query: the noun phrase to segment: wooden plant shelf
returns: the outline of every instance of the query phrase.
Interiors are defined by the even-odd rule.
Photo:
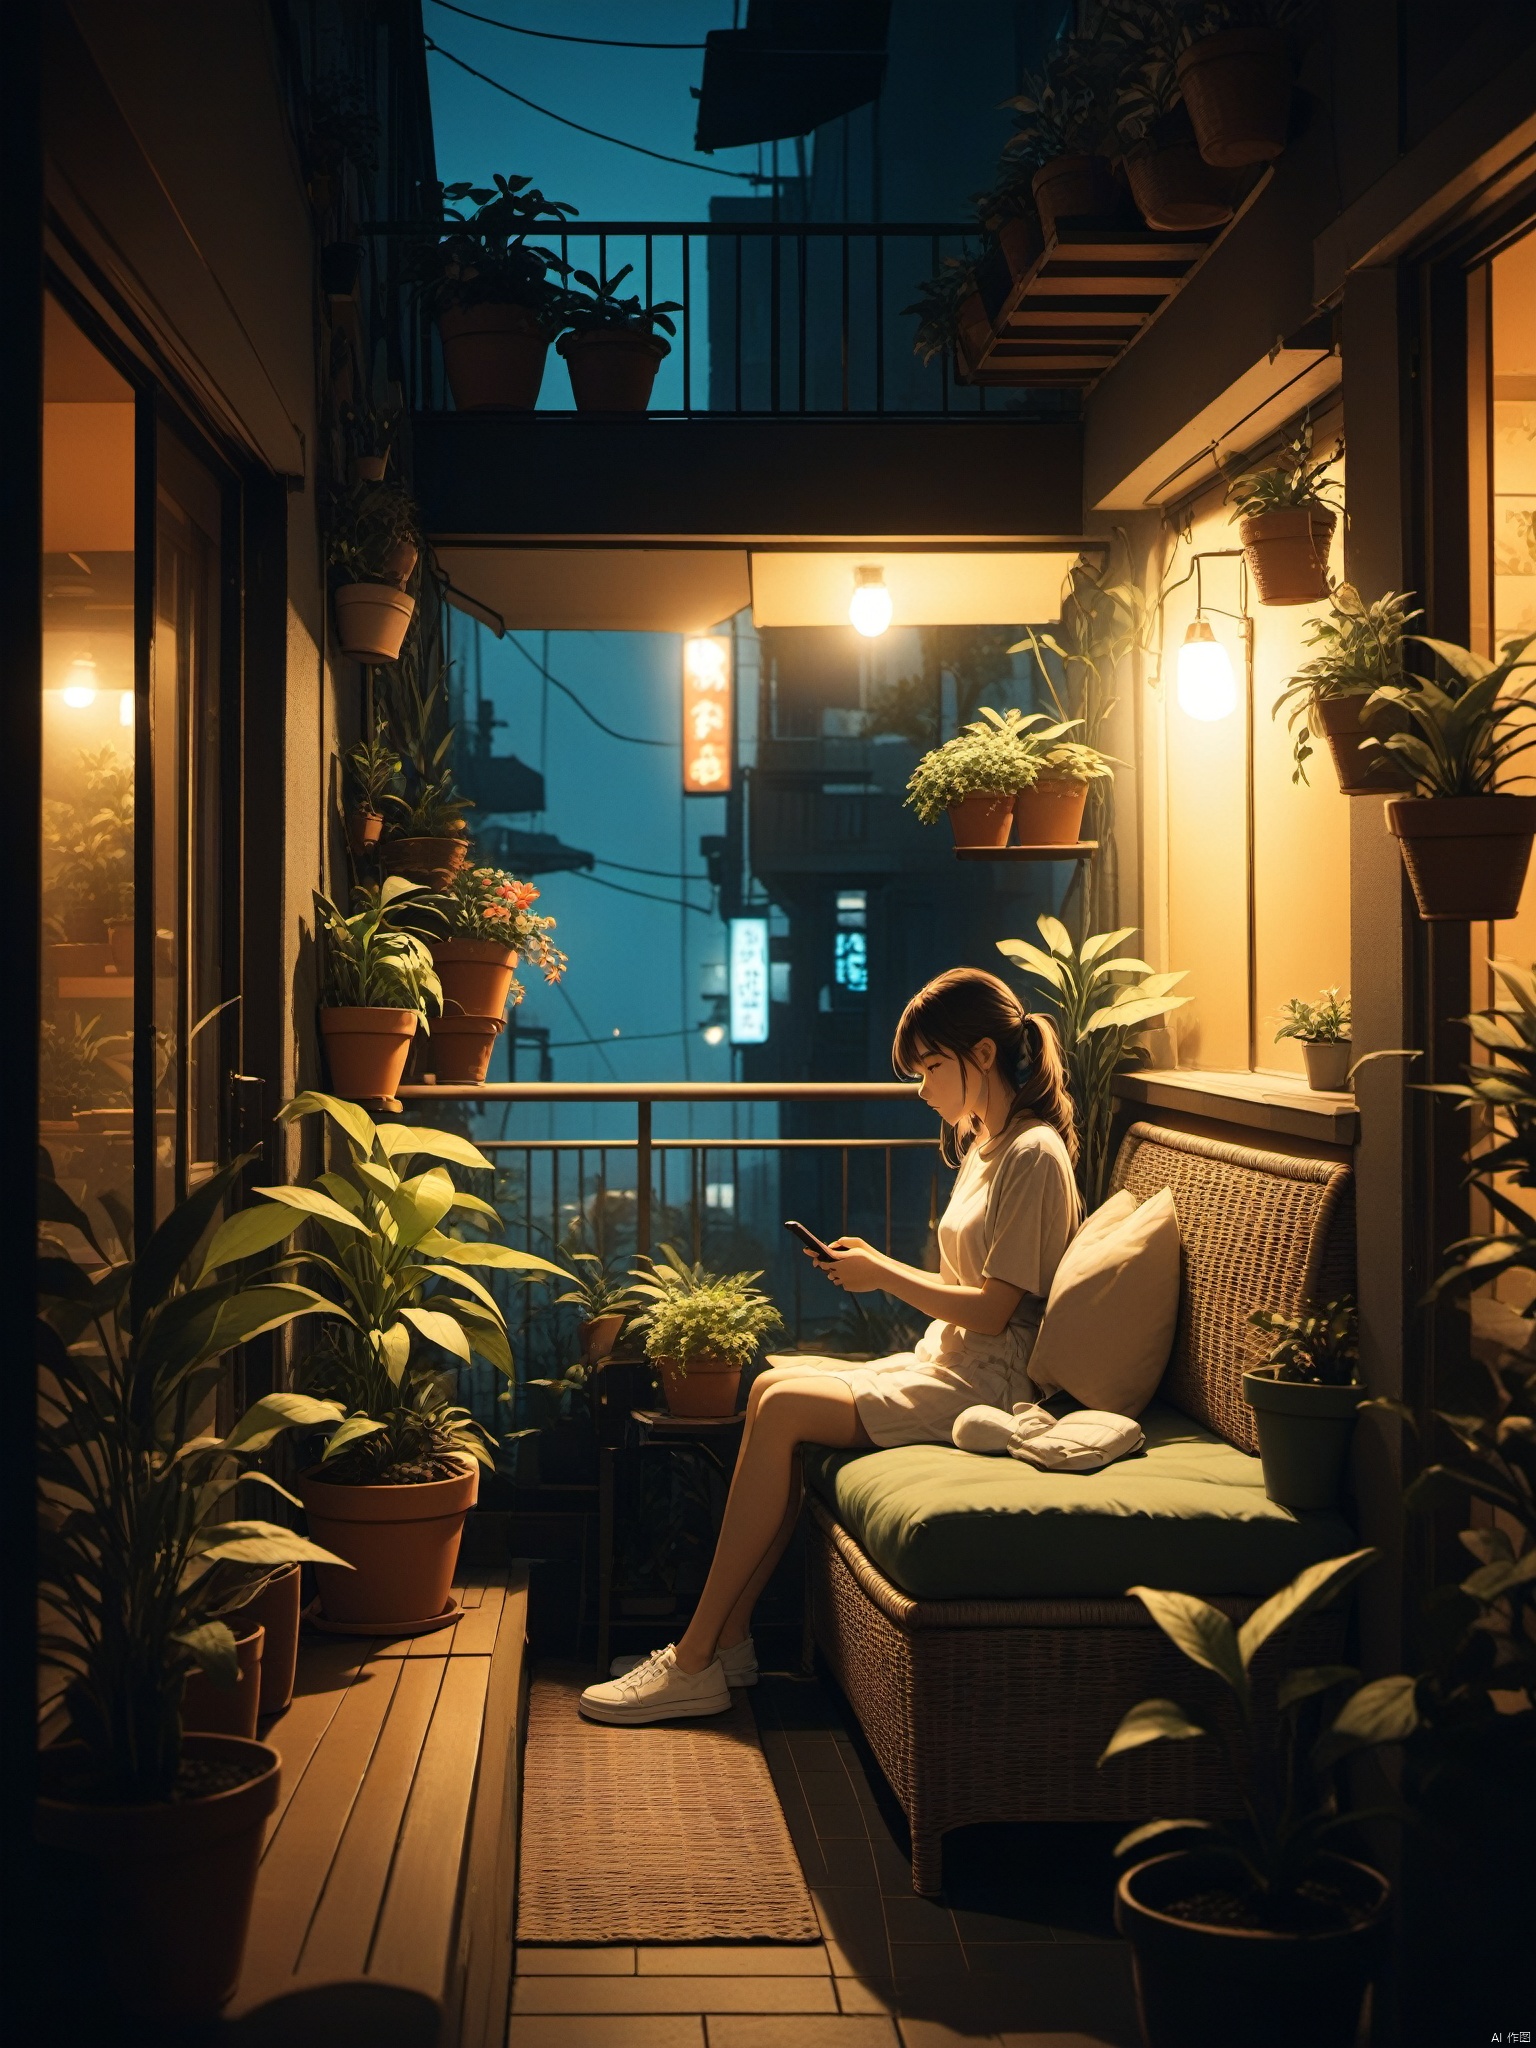
[[[1075,861],[1091,858],[1099,849],[1100,842],[1095,840],[1061,844],[1038,844],[956,848],[955,857],[962,861],[997,862],[1030,862],[1070,860]]]

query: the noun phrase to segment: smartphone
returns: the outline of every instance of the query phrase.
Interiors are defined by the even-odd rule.
[[[829,1247],[803,1224],[795,1220],[786,1220],[783,1227],[795,1235],[817,1260],[829,1263],[833,1262],[835,1256]]]

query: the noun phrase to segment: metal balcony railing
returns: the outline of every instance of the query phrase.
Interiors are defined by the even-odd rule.
[[[703,414],[964,417],[988,413],[988,391],[957,383],[948,351],[925,367],[912,352],[918,317],[909,311],[922,281],[939,274],[945,257],[975,252],[976,224],[728,221],[572,222],[561,232],[530,231],[529,242],[556,251],[564,262],[606,278],[632,264],[622,292],[641,292],[647,304],[675,300],[677,333],[659,370],[651,414],[681,418]],[[439,412],[449,404],[435,329],[426,308],[413,302],[404,327],[410,338],[406,380],[412,409]],[[551,352],[539,410],[571,411],[564,366]],[[401,245],[432,230],[378,222],[364,231]],[[1022,414],[1015,394],[1007,410]]]

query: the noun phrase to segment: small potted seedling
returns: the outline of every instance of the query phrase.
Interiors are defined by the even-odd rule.
[[[345,755],[345,767],[353,799],[347,813],[347,836],[354,856],[361,856],[375,847],[383,830],[385,797],[396,788],[401,769],[400,759],[391,741],[386,720],[379,715],[372,734],[359,741]]]
[[[1321,602],[1329,596],[1328,559],[1342,501],[1342,486],[1330,474],[1345,453],[1342,440],[1322,461],[1312,461],[1312,426],[1307,420],[1286,447],[1279,462],[1237,477],[1227,487],[1248,567],[1263,604],[1279,606]]]
[[[641,1306],[641,1298],[633,1286],[613,1276],[610,1262],[597,1253],[573,1251],[567,1255],[571,1263],[569,1291],[554,1297],[556,1303],[577,1306],[582,1312],[577,1331],[584,1363],[590,1366],[611,1353],[631,1315]]]
[[[1290,1038],[1301,1045],[1309,1086],[1317,1092],[1339,1092],[1347,1088],[1352,1052],[1351,1025],[1351,999],[1335,986],[1322,990],[1320,999],[1315,1005],[1294,997],[1285,1005],[1281,1027],[1276,1034],[1276,1044]]]
[[[570,275],[582,291],[566,293],[563,316],[567,329],[556,345],[568,366],[577,411],[644,414],[649,404],[656,373],[671,346],[655,332],[658,328],[675,337],[676,329],[670,315],[683,309],[678,301],[645,302],[638,294],[620,296],[619,289],[634,267],[628,264],[610,278],[575,269]]]
[[[1243,1373],[1243,1398],[1253,1407],[1268,1498],[1298,1511],[1335,1507],[1357,1411],[1367,1392],[1358,1379],[1358,1319],[1354,1299],[1344,1296],[1319,1307],[1304,1305],[1294,1316],[1263,1309],[1249,1315],[1250,1325],[1276,1339],[1265,1361]]]
[[[649,1304],[634,1320],[644,1334],[645,1350],[657,1371],[670,1412],[701,1419],[728,1417],[734,1412],[741,1373],[757,1351],[762,1337],[782,1323],[772,1301],[753,1285],[762,1273],[714,1274],[700,1263],[686,1264],[673,1246],[663,1244],[659,1263],[648,1258],[631,1275],[635,1294]]]

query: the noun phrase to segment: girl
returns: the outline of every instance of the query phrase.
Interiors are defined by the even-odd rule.
[[[801,1504],[796,1452],[803,1443],[857,1450],[949,1440],[954,1418],[974,1404],[1002,1407],[1035,1397],[1026,1368],[1053,1275],[1081,1216],[1072,1167],[1076,1149],[1072,1109],[1056,1032],[1049,1019],[1028,1014],[1007,984],[987,972],[961,967],[936,978],[908,1002],[895,1035],[892,1060],[899,1072],[921,1079],[919,1095],[946,1124],[945,1156],[960,1167],[939,1229],[939,1274],[902,1264],[856,1237],[837,1238],[825,1269],[835,1285],[855,1293],[882,1290],[932,1318],[916,1350],[861,1366],[808,1358],[773,1364],[750,1387],[741,1445],[714,1559],[694,1616],[679,1642],[581,1695],[580,1711],[591,1719],[629,1725],[726,1711],[730,1684],[754,1684],[758,1673],[749,1631],[753,1606],[790,1538]]]

